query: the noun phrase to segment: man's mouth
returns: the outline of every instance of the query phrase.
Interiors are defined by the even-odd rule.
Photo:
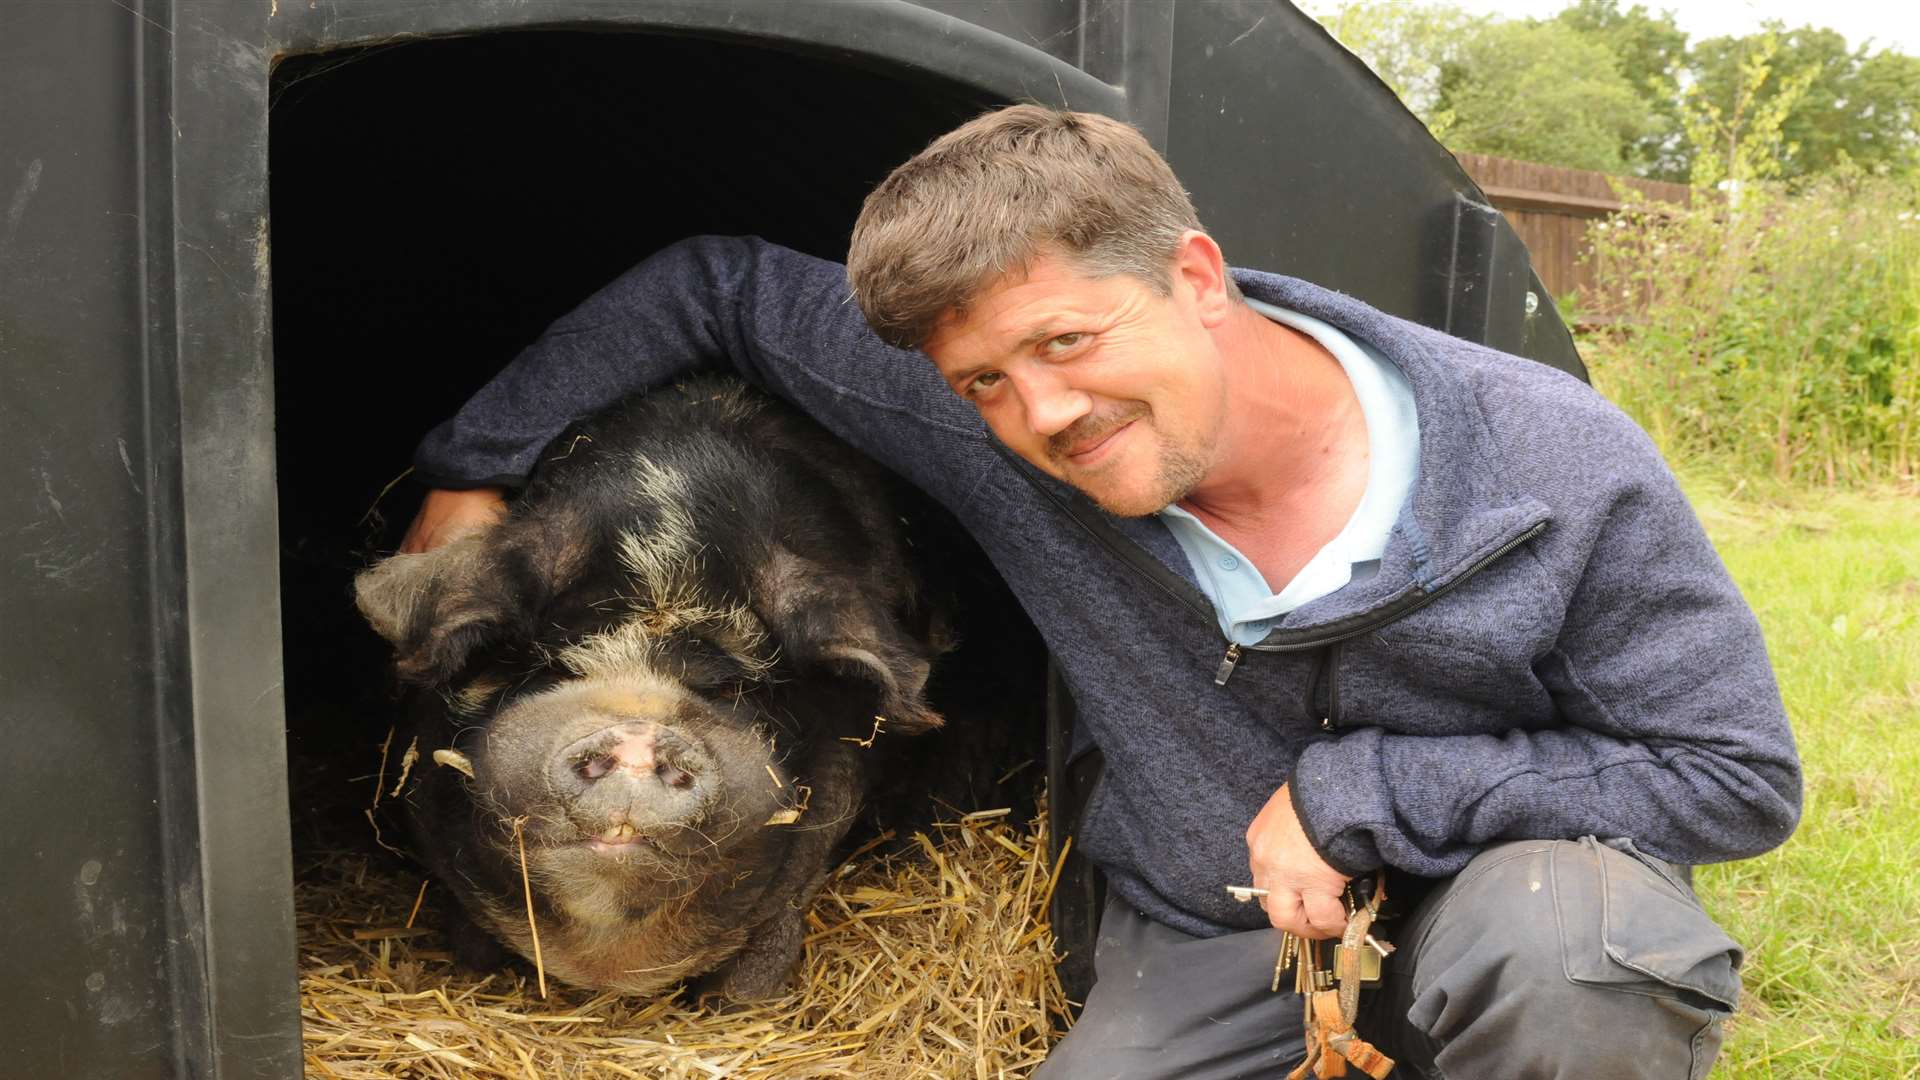
[[[1098,418],[1087,417],[1049,439],[1049,457],[1077,466],[1085,466],[1099,459],[1132,424],[1146,415],[1145,406],[1137,406],[1118,415]]]
[[[1095,458],[1117,438],[1132,425],[1133,421],[1128,421],[1088,442],[1084,442],[1070,449],[1064,456],[1077,465],[1085,465]]]

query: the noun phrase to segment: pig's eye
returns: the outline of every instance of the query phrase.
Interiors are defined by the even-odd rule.
[[[677,642],[670,661],[677,669],[674,675],[690,689],[707,693],[733,693],[758,680],[758,674],[721,646],[702,638],[688,637]]]

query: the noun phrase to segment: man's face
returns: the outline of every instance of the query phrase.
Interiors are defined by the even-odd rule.
[[[944,318],[924,348],[954,391],[974,403],[993,433],[1023,459],[1082,491],[1108,512],[1123,516],[1147,515],[1185,497],[1217,463],[1227,399],[1220,354],[1192,285],[1174,267],[1172,295],[1162,297],[1151,285],[1130,275],[1090,278],[1059,257],[1037,256],[1022,275],[1010,275],[984,291],[963,315]]]

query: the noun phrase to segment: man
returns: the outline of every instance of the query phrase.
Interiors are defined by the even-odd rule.
[[[661,251],[561,320],[420,446],[417,472],[435,486],[404,545],[418,551],[489,517],[567,421],[697,364],[724,364],[791,401],[946,504],[981,542],[1058,657],[1104,769],[1077,838],[1111,883],[1086,1013],[1043,1068],[1044,1077],[1272,1076],[1303,1053],[1298,999],[1267,990],[1281,929],[1314,939],[1340,932],[1344,884],[1386,866],[1431,883],[1395,930],[1386,984],[1366,999],[1361,1030],[1414,1074],[1457,1077],[1703,1077],[1738,994],[1739,949],[1704,916],[1676,865],[1750,856],[1784,841],[1798,816],[1799,767],[1758,630],[1648,440],[1577,379],[1401,321],[1300,281],[1227,268],[1167,166],[1132,128],[1100,117],[1020,106],[972,120],[899,168],[866,200],[845,269],[756,241],[702,238]],[[1231,900],[1225,885],[1265,888],[1264,913]]]

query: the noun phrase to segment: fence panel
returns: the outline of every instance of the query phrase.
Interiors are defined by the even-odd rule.
[[[1631,178],[1470,153],[1460,153],[1455,156],[1497,209],[1501,210],[1531,253],[1534,269],[1552,296],[1563,297],[1574,291],[1591,294],[1596,268],[1588,263],[1587,229],[1594,221],[1606,218],[1623,207],[1615,185],[1636,190],[1654,200],[1684,205],[1691,202],[1692,190],[1688,185]],[[1600,322],[1609,319],[1608,307],[1590,294],[1581,314],[1581,322]]]

